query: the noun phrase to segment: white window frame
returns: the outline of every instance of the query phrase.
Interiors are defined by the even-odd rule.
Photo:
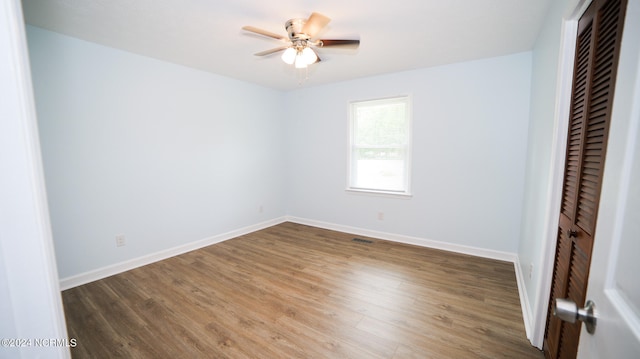
[[[411,197],[411,168],[412,146],[412,103],[410,95],[402,95],[402,96],[352,101],[349,104],[348,154],[347,185],[346,191],[353,193],[371,194],[406,198]],[[354,156],[356,147],[355,140],[355,126],[356,108],[365,104],[374,105],[383,104],[386,103],[404,103],[406,107],[407,125],[407,135],[406,144],[402,147],[405,153],[403,190],[393,190],[374,188],[363,188],[354,186],[355,181],[354,177],[356,174],[356,160]]]

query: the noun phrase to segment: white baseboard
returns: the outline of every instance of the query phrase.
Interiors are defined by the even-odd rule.
[[[510,262],[515,263],[518,254],[507,252],[487,249],[444,242],[421,238],[390,233],[371,230],[325,222],[291,216],[286,216],[285,220],[291,222],[326,229],[356,234],[358,235],[382,239],[397,242],[431,248],[486,258]]]
[[[523,271],[518,258],[517,255],[514,264],[515,272],[522,312],[526,335],[528,340],[533,343],[532,339],[533,331],[533,318],[534,318],[528,298],[526,288]]]
[[[76,275],[60,279],[60,289],[65,290],[114,275],[165,259],[198,249],[266,228],[282,223],[286,221],[286,217],[281,217],[252,225],[203,239],[143,256]]]

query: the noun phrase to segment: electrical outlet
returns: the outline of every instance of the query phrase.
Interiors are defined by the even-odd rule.
[[[116,240],[116,246],[119,247],[125,246],[126,243],[125,236],[122,234],[118,235],[117,234],[115,238]]]
[[[384,220],[384,212],[378,212],[377,218],[381,221]]]
[[[263,213],[264,211],[263,205],[260,205],[258,209],[259,214],[260,213]]]
[[[528,276],[530,280],[532,277],[533,271],[533,267],[534,269],[533,263],[530,263],[529,270],[529,274]]]

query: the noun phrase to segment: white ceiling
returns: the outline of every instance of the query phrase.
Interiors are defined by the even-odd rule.
[[[304,0],[76,0],[23,0],[26,23],[96,43],[281,90],[285,90],[387,73],[497,56],[531,50],[551,0],[328,0],[322,1]],[[284,22],[292,18],[307,18],[313,10],[333,19],[321,37],[331,39],[360,37],[361,43],[359,50],[319,49],[322,62],[309,67],[307,81],[300,85],[302,74],[281,61],[278,54],[262,58],[252,55],[257,52],[280,46],[280,41],[245,33],[240,27],[250,25],[285,35]]]

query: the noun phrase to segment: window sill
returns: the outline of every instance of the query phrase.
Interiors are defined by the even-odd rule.
[[[350,194],[357,195],[372,196],[392,198],[405,199],[410,199],[414,196],[411,193],[397,192],[377,190],[347,188],[345,191]]]

